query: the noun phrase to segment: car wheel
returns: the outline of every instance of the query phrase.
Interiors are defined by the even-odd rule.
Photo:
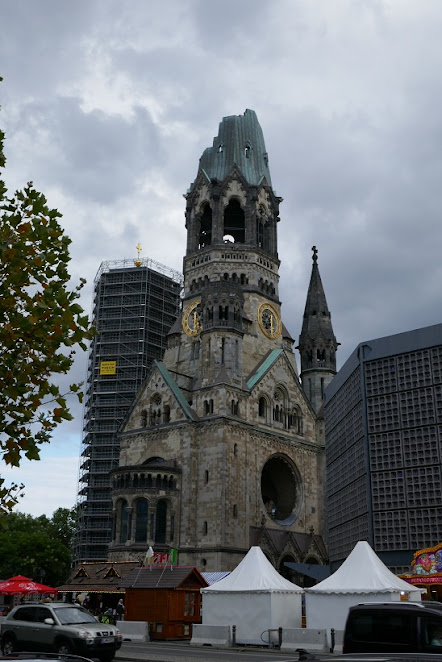
[[[57,652],[59,656],[63,656],[70,655],[72,652],[72,647],[70,643],[66,640],[60,640],[57,645]]]
[[[11,637],[7,637],[3,640],[1,648],[4,656],[11,655],[15,652],[16,652],[16,644],[15,640]]]
[[[101,655],[99,658],[100,662],[110,662],[113,660],[115,656],[115,652],[111,653],[107,653],[106,655]]]

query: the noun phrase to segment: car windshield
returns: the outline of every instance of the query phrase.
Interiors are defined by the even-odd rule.
[[[66,625],[70,624],[91,623],[97,623],[96,619],[86,610],[80,607],[63,607],[55,610],[56,615],[59,620],[61,624]]]

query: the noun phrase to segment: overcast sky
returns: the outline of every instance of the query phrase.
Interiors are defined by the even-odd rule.
[[[318,246],[320,270],[338,342],[339,367],[360,341],[441,322],[442,243],[441,204],[442,160],[442,1],[433,0],[225,0],[221,3],[208,0],[0,0],[0,76],[1,127],[6,131],[6,182],[12,191],[31,180],[63,214],[62,224],[72,240],[72,278],[88,278],[82,305],[90,312],[92,283],[101,261],[136,257],[136,242],[143,246],[143,255],[180,271],[185,248],[184,193],[195,178],[202,150],[211,145],[222,116],[242,114],[247,107],[255,110],[264,133],[274,190],[283,198],[279,228],[280,288],[284,321],[294,337],[298,339],[311,269],[311,246]],[[76,421],[61,427],[39,463],[25,462],[13,476],[28,485],[20,510],[36,515],[75,505],[82,423],[81,408],[75,407]],[[69,380],[86,376],[86,356],[81,355]]]

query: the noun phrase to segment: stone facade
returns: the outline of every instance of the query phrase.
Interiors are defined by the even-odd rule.
[[[327,553],[320,535],[324,527],[323,502],[324,441],[323,422],[302,389],[293,352],[293,341],[282,322],[278,288],[277,224],[281,199],[273,193],[262,131],[252,110],[242,116],[224,118],[212,147],[202,155],[197,177],[186,195],[187,254],[184,259],[184,298],[182,315],[170,332],[163,362],[156,362],[135,401],[121,433],[119,468],[113,471],[114,532],[109,551],[111,561],[142,558],[150,544],[157,552],[179,547],[179,564],[197,565],[201,570],[233,570],[253,543],[261,545],[274,565],[284,572],[283,560],[325,562]]]

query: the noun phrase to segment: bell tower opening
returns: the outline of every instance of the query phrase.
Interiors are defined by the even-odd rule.
[[[233,243],[245,243],[245,214],[238,200],[234,199],[231,199],[226,207],[224,211],[224,227],[223,238],[228,237],[230,242],[233,237]]]
[[[200,222],[199,243],[199,249],[204,248],[212,243],[212,210],[209,204],[206,203],[203,209]]]

